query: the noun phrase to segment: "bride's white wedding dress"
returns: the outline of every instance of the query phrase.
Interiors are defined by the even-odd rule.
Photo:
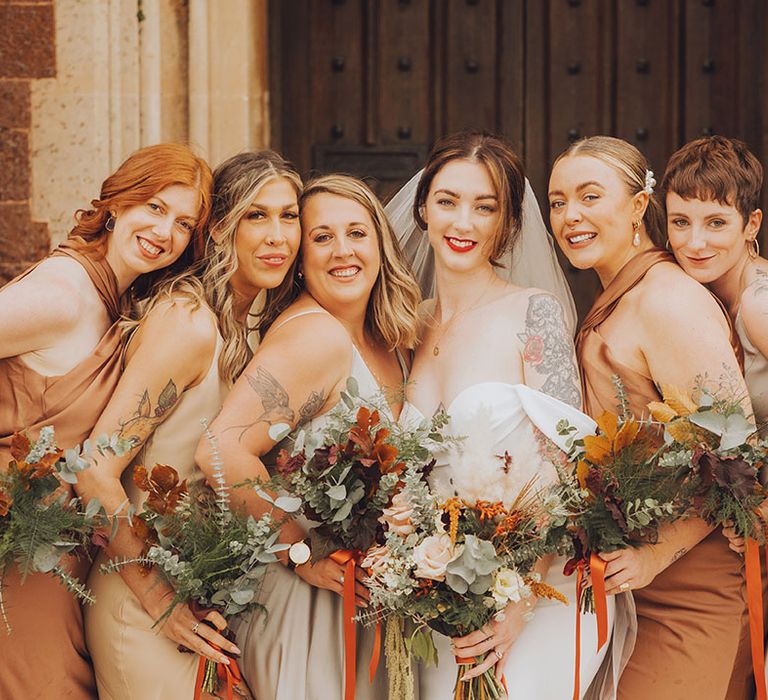
[[[534,477],[542,487],[557,478],[552,459],[564,454],[566,436],[558,434],[556,425],[563,418],[576,427],[579,435],[594,433],[595,424],[589,417],[569,405],[524,385],[499,382],[484,382],[469,386],[460,392],[447,408],[449,419],[445,434],[465,437],[458,445],[434,454],[436,465],[430,480],[433,490],[445,497],[459,495],[466,500],[473,500],[492,491],[495,500],[507,500]],[[536,605],[534,618],[528,622],[507,657],[504,672],[510,698],[530,700],[568,700],[573,697],[576,611],[575,576],[565,577],[563,573],[564,558],[560,557],[553,561],[545,580],[568,598],[569,606],[554,600],[540,600]],[[421,666],[418,674],[419,700],[445,700],[452,697],[456,668],[447,637],[434,632],[440,662],[438,668]],[[582,697],[600,667],[610,642],[598,653],[595,615],[581,615],[581,642],[580,686]],[[423,417],[413,405],[406,404],[401,421],[420,421]],[[614,600],[608,597],[609,631],[613,628]],[[500,467],[503,460],[507,466],[506,472]]]

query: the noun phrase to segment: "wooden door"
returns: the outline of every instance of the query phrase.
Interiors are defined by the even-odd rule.
[[[541,206],[545,206],[548,173],[554,158],[576,138],[600,133],[615,135],[634,143],[646,154],[659,180],[669,155],[683,143],[702,134],[719,133],[744,139],[760,159],[768,156],[768,13],[765,0],[270,0],[272,130],[274,147],[296,163],[302,173],[344,171],[370,179],[384,199],[418,170],[435,138],[463,128],[492,130],[508,139],[522,156]],[[582,315],[598,291],[595,275],[565,267]]]

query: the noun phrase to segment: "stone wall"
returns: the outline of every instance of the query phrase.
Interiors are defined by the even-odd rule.
[[[30,133],[32,121],[31,98],[31,86],[37,79],[53,77],[56,70],[54,7],[50,0],[46,2],[0,2],[0,124],[0,284],[16,275],[32,262],[43,256],[49,247],[49,231],[47,223],[33,219],[31,208],[32,190],[32,172]]]
[[[213,165],[244,149],[266,147],[269,141],[267,66],[267,0],[48,0],[44,2],[0,0],[0,285],[65,238],[73,223],[73,213],[98,195],[101,182],[136,148],[164,141],[187,142]]]

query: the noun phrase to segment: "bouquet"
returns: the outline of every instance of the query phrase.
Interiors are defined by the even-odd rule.
[[[697,402],[672,387],[664,386],[663,391],[663,402],[654,402],[648,405],[653,417],[664,425],[666,448],[660,462],[664,467],[679,470],[680,478],[684,485],[683,491],[689,507],[710,525],[716,526],[730,520],[740,535],[761,542],[765,541],[763,522],[759,514],[759,507],[768,494],[759,479],[759,471],[765,464],[768,441],[759,438],[754,424],[748,421],[739,402],[731,399],[717,398],[705,390],[700,390]]]
[[[575,469],[561,471],[561,499],[569,505],[570,514],[566,526],[572,537],[574,555],[566,564],[565,575],[578,571],[580,576],[591,574],[593,587],[578,587],[582,612],[595,612],[595,588],[599,597],[598,630],[604,625],[605,616],[601,612],[604,601],[603,563],[596,553],[639,546],[657,540],[659,526],[680,517],[678,469],[661,460],[664,446],[662,432],[653,424],[638,421],[629,413],[622,387],[617,383],[621,415],[605,411],[597,420],[597,434],[574,441],[570,457]],[[573,429],[566,422],[557,426],[561,433],[566,434]]]
[[[214,448],[215,489],[201,481],[188,485],[171,466],[157,464],[150,472],[143,466],[135,466],[133,478],[137,486],[148,494],[142,512],[129,514],[133,532],[147,543],[143,555],[137,558],[114,560],[102,567],[102,573],[110,573],[130,564],[139,564],[147,571],[154,566],[167,580],[175,594],[166,612],[155,624],[161,623],[178,604],[187,604],[200,619],[211,609],[216,609],[225,617],[262,608],[257,601],[257,593],[267,566],[278,560],[276,554],[289,546],[278,542],[280,527],[286,516],[275,517],[270,512],[257,519],[241,510],[232,508],[221,470],[222,464]],[[228,665],[218,664],[201,656],[197,684],[204,692],[216,693],[220,677],[225,679],[230,693],[240,682],[239,668],[233,658]],[[272,501],[284,514],[296,510],[300,504],[296,498],[283,497]]]
[[[309,520],[320,524],[310,530],[311,554],[313,562],[339,551],[347,551],[358,555],[368,549],[375,541],[380,527],[379,520],[384,510],[390,503],[407,463],[423,466],[429,458],[428,443],[442,439],[439,433],[443,418],[439,416],[419,430],[407,431],[390,419],[372,403],[360,400],[356,380],[349,378],[339,406],[332,410],[324,430],[299,432],[291,452],[280,450],[277,461],[277,469],[285,489],[303,501],[302,512]]]
[[[444,498],[438,485],[434,492],[425,481],[423,471],[407,469],[402,474],[402,484],[382,518],[387,528],[383,544],[371,548],[361,564],[369,570],[368,586],[372,603],[380,609],[379,616],[388,616],[386,645],[391,698],[413,697],[409,653],[423,662],[436,662],[437,653],[432,637],[433,630],[452,637],[465,635],[479,629],[495,617],[503,616],[507,605],[524,601],[533,595],[568,601],[555,589],[542,582],[533,565],[551,550],[547,529],[565,519],[557,493],[536,491],[532,480],[513,490],[508,487],[514,480],[510,454],[498,455],[492,464],[481,465],[474,462],[478,455],[471,442],[485,443],[482,431],[472,431],[452,463],[458,465],[453,474],[472,474],[472,494],[463,493]],[[454,698],[458,700],[474,698],[500,698],[504,690],[493,669],[468,681],[460,680],[481,659],[459,659]],[[488,500],[480,497],[494,493],[507,495],[509,500]],[[469,471],[461,465],[471,459],[477,468]]]
[[[89,590],[60,564],[63,556],[89,544],[95,528],[107,522],[106,514],[97,500],[93,499],[85,506],[61,487],[63,482],[70,484],[77,483],[77,473],[89,466],[93,448],[89,441],[70,449],[62,450],[56,446],[53,426],[46,426],[41,429],[38,439],[33,442],[26,433],[13,434],[10,447],[12,457],[7,470],[0,472],[0,572],[13,563],[19,568],[23,582],[28,574],[33,572],[50,573],[61,581],[79,600],[91,604],[95,601]],[[115,437],[111,441],[105,436],[97,441],[96,447],[102,453],[108,449],[122,454],[123,447]],[[2,584],[0,580],[0,610],[8,632],[12,631],[3,604]]]

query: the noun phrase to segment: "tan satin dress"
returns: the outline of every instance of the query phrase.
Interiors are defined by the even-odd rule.
[[[619,700],[718,700],[731,697],[728,690],[743,630],[747,625],[745,587],[742,559],[728,548],[727,542],[718,528],[680,559],[661,572],[648,587],[633,591],[637,612],[637,637],[634,650],[619,681],[618,696]],[[647,414],[647,403],[661,398],[652,378],[642,375],[618,361],[600,333],[600,326],[610,315],[626,293],[636,285],[654,264],[675,260],[665,251],[656,249],[639,254],[629,262],[596,300],[577,337],[577,352],[582,374],[586,412],[595,418],[606,410],[616,412],[617,404],[612,377],[618,374],[626,390],[632,412],[639,417]]]
[[[192,700],[199,655],[179,652],[176,644],[166,637],[159,626],[153,627],[154,622],[118,573],[100,574],[100,565],[107,562],[106,556],[101,552],[92,569],[87,583],[98,601],[84,611],[87,644],[92,655],[100,700],[165,700],[173,698]],[[145,465],[149,470],[157,463],[173,466],[179,473],[180,478],[193,482],[202,478],[202,473],[195,464],[194,453],[204,429],[201,420],[205,419],[210,423],[219,411],[227,390],[226,385],[219,379],[218,362],[222,341],[218,336],[215,353],[210,367],[201,383],[185,391],[173,411],[157,429],[124,473],[122,481],[131,503],[140,510],[147,494],[136,487],[132,479],[133,465]],[[149,575],[146,585],[153,585]]]
[[[93,671],[84,640],[81,608],[79,602],[51,575],[31,574],[22,586],[17,569],[11,566],[3,581],[3,594],[8,618],[13,630],[9,636],[0,621],[0,699],[55,700],[62,698],[82,700],[97,697]],[[101,339],[91,354],[65,374],[58,376],[43,376],[32,370],[18,357],[0,359],[0,468],[4,468],[10,458],[9,444],[13,433],[27,427],[34,438],[43,426],[53,425],[58,446],[64,448],[80,443],[88,436],[108,401],[119,379],[121,342],[119,330],[114,324]],[[83,265],[114,322],[119,316],[117,282],[106,260],[94,260],[80,252],[82,246],[77,239],[70,239],[53,252],[53,256],[68,255]],[[88,559],[69,557],[65,565],[83,580],[90,566]]]

